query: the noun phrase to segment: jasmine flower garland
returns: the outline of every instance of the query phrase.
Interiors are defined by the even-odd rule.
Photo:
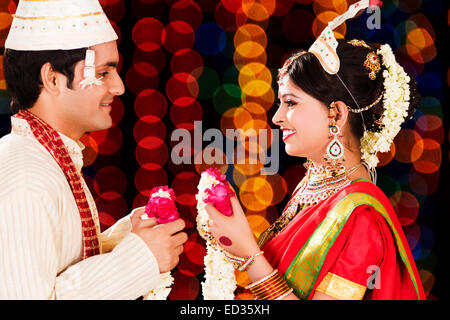
[[[196,196],[197,202],[197,208],[198,214],[196,219],[198,232],[206,241],[207,254],[204,259],[205,267],[205,280],[202,284],[202,292],[204,300],[233,300],[235,291],[237,286],[233,264],[227,260],[225,254],[209,232],[209,227],[210,219],[205,207],[208,202],[211,195],[211,190],[223,183],[225,176],[220,174],[220,170],[208,169],[201,174],[201,178],[198,187],[199,192]]]
[[[391,143],[401,129],[401,125],[404,121],[408,114],[409,102],[410,95],[409,84],[410,78],[403,69],[397,62],[390,46],[387,44],[381,46],[377,53],[382,55],[383,65],[388,69],[383,71],[384,83],[384,94],[383,101],[384,111],[382,117],[382,122],[383,128],[381,132],[364,131],[364,135],[361,139],[361,145],[362,159],[367,163],[370,168],[375,168],[379,161],[377,156],[377,152],[386,152],[390,150]]]

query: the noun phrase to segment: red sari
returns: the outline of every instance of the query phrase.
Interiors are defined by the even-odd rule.
[[[340,299],[379,299],[383,300],[404,299],[427,299],[409,247],[397,217],[388,199],[376,185],[366,181],[357,181],[344,188],[329,198],[298,213],[281,233],[264,244],[262,248],[268,261],[280,272],[300,299],[311,299],[316,290],[323,292]]]

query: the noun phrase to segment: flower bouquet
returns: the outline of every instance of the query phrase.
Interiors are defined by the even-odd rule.
[[[210,219],[205,207],[207,203],[211,203],[215,208],[223,214],[229,216],[233,215],[230,199],[235,193],[226,181],[225,176],[218,169],[210,168],[203,172],[198,186],[198,194],[196,195],[198,216],[196,217],[198,233],[206,240],[207,253],[204,259],[205,267],[205,280],[202,284],[202,292],[205,300],[233,300],[236,287],[236,280],[233,264],[227,260],[226,256],[209,231]]]
[[[175,195],[173,189],[169,189],[167,186],[153,188],[150,195],[148,203],[145,208],[145,215],[147,218],[156,217],[158,224],[163,224],[174,221],[179,218],[179,214],[175,205]],[[169,294],[171,290],[170,286],[172,285],[174,280],[169,271],[160,275],[159,284],[146,295],[144,297],[145,300],[165,300]]]

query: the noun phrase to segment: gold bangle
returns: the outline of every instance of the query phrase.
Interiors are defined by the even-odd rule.
[[[247,271],[253,263],[255,258],[264,253],[264,251],[260,251],[258,252],[252,256],[247,256],[247,257],[241,266],[239,266],[238,270],[241,271]]]
[[[261,279],[245,287],[247,289],[249,289],[254,296],[255,300],[272,300],[281,299],[289,294],[293,291],[288,285],[284,278],[280,275],[276,269],[275,270]]]
[[[246,289],[250,289],[259,284],[268,279],[277,273],[278,273],[278,270],[276,269],[274,269],[271,273],[265,276],[259,280],[250,284],[249,285],[244,288]]]

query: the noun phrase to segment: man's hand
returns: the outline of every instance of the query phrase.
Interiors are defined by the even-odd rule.
[[[141,217],[144,213],[144,209],[138,210],[131,216],[132,229],[131,231],[140,236],[154,255],[158,263],[160,274],[171,270],[179,263],[179,256],[183,251],[183,244],[188,240],[187,233],[179,232],[185,228],[185,223],[182,219],[178,219],[172,222],[165,224],[157,224],[156,219],[157,218],[141,219]]]

